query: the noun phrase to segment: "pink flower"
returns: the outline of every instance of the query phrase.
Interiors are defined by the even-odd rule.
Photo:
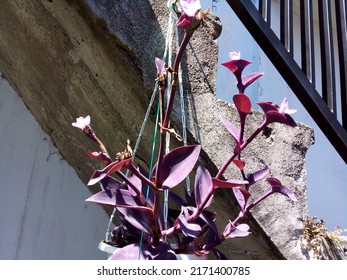
[[[72,123],[72,126],[79,128],[82,130],[85,130],[90,124],[90,117],[89,115],[85,117],[82,117],[76,118],[76,122]]]
[[[158,82],[159,88],[163,89],[166,87],[167,81],[167,75],[165,67],[165,61],[156,57],[155,59],[155,63],[157,71],[157,76],[156,81]]]
[[[155,62],[157,70],[157,75],[159,75],[159,74],[164,72],[165,70],[165,61],[161,59],[156,57],[155,60]]]
[[[208,11],[201,11],[201,7],[200,0],[180,0],[180,4],[183,11],[183,12],[177,22],[177,26],[179,26],[185,29],[187,33],[191,34],[200,24],[201,22],[208,13]]]
[[[201,9],[201,7],[200,0],[181,0],[180,3],[180,5],[183,11],[186,15],[190,17],[194,17],[197,11]]]
[[[231,60],[227,62],[222,63],[222,65],[229,69],[231,71],[237,76],[240,76],[241,78],[241,74],[244,68],[252,62],[246,61],[248,60],[241,59],[241,55],[240,52],[231,52],[230,51],[229,56]]]
[[[233,60],[239,60],[241,56],[240,53],[241,52],[230,52],[229,55],[230,59]]]
[[[288,114],[292,114],[296,112],[298,110],[294,109],[289,109],[287,97],[286,99],[285,97],[281,104],[279,109],[279,113],[283,114],[281,115]]]
[[[289,109],[288,102],[286,98],[282,101],[281,106],[271,102],[260,102],[256,103],[261,107],[266,116],[267,122],[269,124],[275,122],[282,123],[293,127],[297,126],[295,122],[289,114],[294,114],[297,110],[293,109]]]

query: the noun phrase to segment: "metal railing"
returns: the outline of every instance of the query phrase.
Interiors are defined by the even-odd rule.
[[[274,0],[259,0],[257,8],[251,0],[227,0],[227,2],[274,65],[303,105],[343,159],[347,164],[347,47],[346,28],[347,0],[276,0],[279,7],[273,12]],[[279,35],[274,32],[271,21],[274,13],[279,13]],[[301,57],[297,62],[293,57]],[[296,50],[293,46],[301,46]]]

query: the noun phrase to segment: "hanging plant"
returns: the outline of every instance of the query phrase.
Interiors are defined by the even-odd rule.
[[[228,239],[247,237],[250,233],[250,228],[244,220],[250,210],[272,194],[279,193],[296,202],[295,194],[276,178],[266,178],[270,189],[259,197],[253,199],[249,190],[251,186],[264,179],[270,170],[266,167],[247,175],[247,164],[242,158],[242,153],[246,148],[270,123],[277,122],[294,127],[296,125],[290,115],[296,111],[289,109],[286,98],[280,106],[269,102],[258,102],[265,114],[264,120],[248,138],[244,135],[247,118],[251,111],[252,104],[244,90],[264,74],[262,73],[253,73],[243,76],[243,72],[250,62],[241,58],[240,53],[230,52],[231,61],[222,64],[232,71],[236,78],[239,92],[232,97],[240,118],[239,127],[222,118],[221,123],[226,127],[235,141],[235,148],[218,171],[214,178],[205,167],[198,164],[201,145],[185,145],[166,152],[165,147],[168,134],[180,139],[175,130],[169,127],[173,104],[179,80],[179,67],[182,56],[190,40],[207,13],[201,10],[200,0],[180,0],[182,11],[177,23],[185,32],[172,67],[166,67],[165,61],[158,58],[155,59],[157,74],[156,80],[159,98],[160,118],[158,125],[160,133],[160,145],[155,164],[148,172],[134,161],[134,153],[128,140],[125,150],[112,159],[107,150],[90,125],[91,121],[90,117],[79,117],[72,125],[82,130],[84,134],[100,146],[100,151],[87,153],[93,158],[101,160],[106,167],[94,172],[87,185],[100,184],[101,190],[86,201],[115,207],[121,222],[110,233],[110,240],[101,243],[100,247],[105,248],[109,245],[116,247],[109,259],[178,259],[181,254],[193,255],[206,257],[211,251],[219,259],[226,258],[217,247]],[[222,232],[216,225],[217,214],[209,210],[217,189],[231,189],[240,207],[239,215],[233,219],[228,220]],[[193,191],[182,198],[172,191],[196,169]],[[240,178],[223,178],[225,171],[233,163],[240,171]],[[167,209],[162,204],[161,196],[166,192],[169,198],[177,207],[173,209]],[[165,101],[164,94],[168,90],[168,97]]]

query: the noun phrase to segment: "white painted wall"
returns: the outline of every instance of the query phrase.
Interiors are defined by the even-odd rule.
[[[97,205],[91,204],[84,201],[90,194],[87,188],[80,180],[70,165],[63,159],[54,145],[25,106],[22,100],[4,78],[0,78],[0,259],[106,259],[105,255],[97,249],[98,243],[104,236],[108,220],[104,211]]]

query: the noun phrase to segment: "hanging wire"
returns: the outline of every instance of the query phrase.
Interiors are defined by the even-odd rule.
[[[149,172],[149,177],[151,177],[154,162],[155,150],[156,140],[157,136],[158,126],[160,111],[160,104],[158,101],[157,109],[155,126],[153,138],[152,146],[150,163]],[[142,249],[143,242],[144,232],[141,232],[140,242],[139,247],[138,259],[140,259],[140,256]],[[151,187],[147,186],[146,199],[147,200],[148,200],[150,188]]]
[[[144,117],[144,118],[138,137],[133,150],[133,158],[135,158],[135,155],[137,151],[143,135],[146,125],[147,124],[150,112],[155,99],[156,94],[158,89],[158,85],[156,84],[151,97],[148,108]],[[105,238],[106,241],[110,241],[110,230],[114,216],[116,212],[116,208],[114,208],[110,217],[108,224]],[[125,176],[129,176],[130,172],[128,169]]]
[[[177,15],[174,10],[176,1],[168,0],[167,5],[170,11],[168,20],[164,54],[163,55],[163,60],[166,61],[168,66],[171,66],[172,60],[172,43],[174,39],[173,29],[175,25],[176,41],[176,48],[179,49],[179,40],[178,29],[176,23],[178,19]],[[179,65],[178,76],[179,80],[179,84],[178,86],[180,95],[183,141],[184,145],[187,145],[186,116],[183,92],[182,75],[181,65]],[[141,142],[149,116],[152,107],[158,90],[158,85],[156,82],[148,107],[137,139],[133,151],[133,158],[134,158]],[[149,175],[151,176],[154,160],[155,148],[160,110],[160,105],[158,101],[156,117],[156,121],[152,145]],[[165,189],[164,194],[164,224],[166,230],[168,227],[168,197],[169,192]],[[110,239],[110,229],[116,212],[116,208],[114,208],[109,220],[105,237],[108,242]],[[167,133],[165,148],[167,154],[170,150],[170,134]],[[168,100],[171,89],[171,77],[169,74],[167,84],[169,85],[167,89],[167,98]],[[186,177],[186,191],[190,196],[190,178]],[[141,235],[138,259],[140,259],[143,241],[143,232]],[[149,191],[149,186],[146,195],[146,199],[148,199]],[[125,175],[129,177],[129,169]]]
[[[167,63],[170,68],[172,64],[172,44],[174,37],[174,32],[173,34],[174,26],[177,20],[177,16],[174,12],[174,6],[175,4],[170,0],[167,2],[167,6],[170,10],[169,18],[168,31],[167,29],[168,35],[167,39],[168,47],[168,56]],[[166,230],[168,227],[168,204],[169,190],[164,190],[164,201],[163,205],[164,227]],[[166,90],[166,97],[167,101],[170,97],[171,87],[171,75],[168,75],[168,80],[167,82],[168,86]],[[170,150],[170,133],[166,133],[165,153],[168,153]],[[167,125],[170,125],[170,121],[169,124]]]
[[[179,64],[178,73],[178,80],[179,82],[178,87],[180,96],[181,114],[182,129],[183,143],[185,147],[187,144],[187,135],[186,116],[185,105],[184,98],[184,94],[182,78],[182,72],[181,63]],[[190,177],[188,175],[186,178],[186,190],[189,196],[190,195],[191,195],[190,181]],[[178,29],[177,25],[176,24],[176,47],[178,50],[179,46]]]
[[[172,40],[173,42],[172,34],[173,26],[172,7],[171,0],[169,0],[167,5],[170,9],[170,13],[168,21],[168,27],[166,36],[165,51],[164,49],[163,59],[164,61],[168,60],[171,65],[172,55]],[[155,99],[158,89],[158,84],[156,83],[143,121],[140,131],[133,150],[133,157],[134,159],[143,136],[146,125],[148,121],[149,115]],[[151,176],[154,158],[155,145],[157,132],[159,112],[160,105],[158,102],[158,107],[156,115],[156,121],[154,134],[153,138],[151,160],[149,174]],[[116,208],[114,208],[109,220],[105,237],[105,241],[110,241],[110,231],[114,217],[116,212]],[[140,254],[142,246],[143,240],[143,232],[140,239],[140,247],[139,254],[138,258],[140,258]],[[165,193],[166,200],[168,203],[168,193]],[[147,189],[146,199],[148,199],[149,189]],[[164,211],[167,213],[167,205],[165,210],[165,204],[164,206]],[[126,176],[129,176],[129,169],[126,173]],[[165,216],[166,224],[167,226],[167,214]],[[170,79],[167,84],[171,84]]]

